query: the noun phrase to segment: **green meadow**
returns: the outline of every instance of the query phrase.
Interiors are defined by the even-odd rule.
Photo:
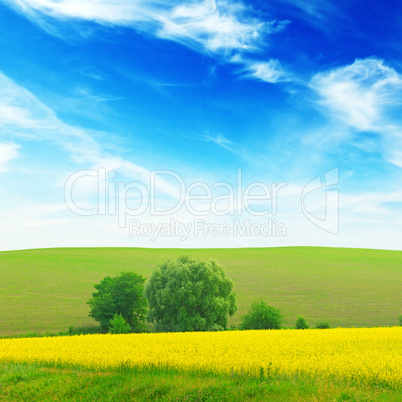
[[[215,259],[226,268],[228,275],[234,281],[239,311],[231,319],[231,324],[236,324],[254,299],[263,299],[269,304],[280,309],[285,317],[285,326],[293,326],[298,315],[303,314],[312,326],[319,321],[328,321],[332,327],[365,327],[397,325],[398,316],[402,314],[402,251],[307,247],[284,247],[280,248],[201,249],[81,248],[42,249],[0,252],[0,335],[23,334],[32,331],[39,333],[65,331],[71,326],[88,327],[96,324],[88,315],[89,308],[86,303],[94,290],[93,286],[107,275],[112,275],[125,271],[133,271],[148,278],[156,265],[166,259],[173,259],[184,253],[198,257]]]
[[[269,400],[286,402],[291,401],[398,401],[402,400],[402,391],[385,387],[377,384],[368,384],[354,383],[332,378],[330,379],[294,377],[274,377],[252,378],[241,376],[220,376],[199,371],[189,372],[156,368],[122,368],[99,370],[43,363],[31,364],[6,363],[0,365],[0,401],[158,401],[265,401]]]

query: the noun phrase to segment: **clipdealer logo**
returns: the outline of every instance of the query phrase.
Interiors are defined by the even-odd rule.
[[[81,216],[116,216],[118,228],[128,228],[130,236],[145,236],[155,240],[160,237],[177,237],[181,240],[185,240],[191,235],[195,237],[206,236],[220,237],[239,236],[250,236],[283,237],[287,235],[287,229],[284,223],[272,218],[277,215],[279,194],[288,186],[285,182],[267,184],[259,181],[244,185],[241,169],[238,169],[234,186],[227,182],[216,182],[211,185],[200,181],[187,185],[181,176],[175,172],[166,170],[150,171],[147,180],[126,182],[116,180],[116,172],[105,168],[89,170],[81,170],[72,174],[65,183],[65,203],[70,211]],[[325,173],[323,182],[320,176],[306,184],[301,193],[301,211],[310,222],[331,234],[337,234],[339,230],[339,194],[336,187],[339,182],[338,168]],[[76,188],[85,186],[85,180],[92,182],[96,189],[96,195],[91,204],[86,204],[74,198]],[[308,208],[308,197],[318,192],[325,192],[325,202],[320,207],[324,212],[324,218],[320,218],[314,210]],[[230,222],[214,223],[200,217],[231,217]],[[175,218],[178,213],[183,211],[191,217],[190,221],[183,222]],[[154,217],[154,221],[144,222],[143,216]]]

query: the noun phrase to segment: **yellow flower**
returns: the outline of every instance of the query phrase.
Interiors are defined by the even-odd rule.
[[[269,373],[292,376],[301,375],[328,377],[338,377],[365,382],[381,383],[394,387],[402,387],[402,327],[392,328],[343,328],[323,330],[290,330],[207,332],[115,335],[91,335],[67,337],[33,338],[0,340],[0,362],[50,362],[74,364],[97,368],[117,367],[123,364],[130,366],[155,366],[185,370],[203,370],[218,373],[242,373],[259,377],[263,368],[265,375]]]

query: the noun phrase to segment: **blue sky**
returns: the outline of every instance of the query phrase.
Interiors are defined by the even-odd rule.
[[[1,210],[0,249],[76,246],[214,247],[275,246],[304,245],[402,249],[402,8],[398,2],[293,0],[252,1],[38,0],[0,0],[0,200]],[[222,181],[243,194],[247,187],[258,182],[270,187],[283,183],[273,205],[273,196],[258,200],[226,199],[219,202],[221,214],[211,209],[225,193]],[[190,233],[185,239],[173,230],[152,239],[146,230],[162,225],[192,225],[200,216],[206,225],[230,225],[229,233]],[[257,225],[279,225],[287,233],[235,233],[232,228],[247,221]],[[193,200],[193,210],[179,197],[193,184],[193,195],[205,195],[205,185],[212,190],[210,200]],[[161,170],[171,173],[156,175],[156,192],[152,202],[166,214],[153,214],[149,199],[152,175]],[[307,192],[309,182],[325,184],[325,173],[337,176],[330,187]],[[100,195],[99,181],[103,171],[114,173],[106,178],[106,203]],[[75,173],[72,201],[66,203],[66,182]],[[122,219],[111,206],[115,195],[127,213]],[[130,220],[145,230],[130,232]],[[251,195],[261,195],[263,189],[256,184]],[[169,211],[182,200],[182,207]],[[142,214],[129,212],[138,208]],[[95,211],[81,214],[78,210]],[[241,171],[242,183],[237,182]]]

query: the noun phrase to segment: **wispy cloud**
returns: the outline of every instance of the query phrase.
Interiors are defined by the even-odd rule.
[[[207,141],[228,151],[235,155],[248,164],[252,166],[256,166],[260,167],[262,166],[266,167],[266,154],[263,153],[254,149],[251,149],[243,144],[235,142],[220,134],[215,136],[207,134],[200,138],[204,141]]]
[[[112,1],[108,0],[62,0],[57,2],[49,0],[0,0],[12,7],[51,34],[58,35],[57,22],[62,24],[71,21],[89,21],[108,26],[112,25],[129,27],[146,34],[177,42],[198,52],[207,54],[228,63],[234,62],[239,63],[239,59],[235,61],[234,55],[248,55],[259,51],[264,47],[268,36],[282,30],[289,24],[289,20],[281,21],[266,21],[257,16],[251,7],[240,1],[232,0],[208,0],[188,2],[154,0],[150,1],[140,0],[135,1],[127,0]],[[271,77],[283,75],[278,62],[270,61],[266,63],[252,63],[249,56],[245,59],[244,66],[249,72],[248,77],[253,77],[269,82],[276,82],[280,80]]]
[[[90,100],[97,102],[111,102],[118,101],[124,99],[121,97],[117,97],[112,95],[104,94],[99,94],[93,93],[93,91],[87,87],[77,87],[75,90],[75,94],[82,98]]]
[[[7,105],[14,111],[14,115],[2,115],[0,121],[1,133],[7,132],[15,140],[22,136],[41,141],[51,142],[67,151],[80,168],[93,168],[102,167],[139,182],[146,182],[149,178],[149,170],[118,155],[113,155],[97,141],[96,134],[67,124],[60,120],[54,112],[31,93],[0,73],[1,84],[0,99],[0,107]],[[125,233],[118,233],[115,217],[101,217],[91,220],[90,224],[82,217],[72,215],[60,201],[54,203],[46,202],[41,205],[25,198],[16,202],[8,199],[10,206],[0,212],[3,225],[1,235],[5,240],[0,247],[8,249],[12,248],[77,245],[133,245],[133,239],[128,238]],[[392,214],[392,209],[401,202],[401,191],[394,191],[389,193],[365,194],[360,196],[346,195],[341,198],[341,210],[352,219],[365,219],[364,212],[377,219],[369,228],[387,225],[387,229],[391,240],[396,238],[400,224],[400,213]],[[290,236],[287,241],[294,244],[304,244],[305,237],[299,239],[299,233],[308,233],[310,223],[302,217],[298,208],[303,185],[287,186],[283,193],[286,199],[280,198],[280,209],[278,219],[286,223]],[[0,168],[19,155],[17,142],[6,142],[2,140],[0,147]],[[178,198],[178,187],[160,177],[156,187],[165,199]],[[233,152],[241,152],[236,144],[222,135],[215,136],[209,135],[203,139]],[[265,245],[263,239],[231,237],[218,244],[232,246],[238,241],[245,245]],[[204,239],[190,239],[185,246],[216,246],[216,238],[209,237]],[[179,216],[180,221],[194,221],[194,216],[184,211]],[[146,240],[134,239],[136,245],[151,246],[156,244]],[[168,239],[162,245],[183,246],[178,240]],[[148,222],[160,222],[160,217],[142,216]],[[211,222],[222,222],[230,217],[221,217],[211,216]],[[240,203],[233,205],[234,211],[242,211],[246,205]],[[52,165],[52,176],[55,180],[61,176]],[[372,246],[379,247],[386,242],[377,236],[374,241],[381,240]],[[352,244],[343,238],[339,238],[339,245]],[[277,245],[283,245],[283,239],[273,239]],[[19,126],[17,116],[24,116]],[[85,199],[85,195],[77,194],[80,200]],[[282,215],[280,211],[292,211]],[[393,243],[387,243],[390,248]],[[73,163],[69,166],[74,169]],[[362,241],[362,245],[368,246]]]
[[[287,10],[291,16],[307,21],[311,25],[321,30],[325,31],[334,26],[335,20],[339,25],[339,19],[344,18],[339,9],[332,0],[275,0],[282,5],[288,5]]]
[[[301,10],[307,14],[316,18],[320,19],[324,19],[330,12],[334,8],[332,2],[327,0],[281,0],[281,1],[289,4]]]
[[[268,23],[249,17],[247,8],[243,3],[224,0],[223,1],[207,0],[202,2],[186,3],[179,5],[172,9],[161,18],[162,26],[157,32],[158,36],[181,42],[191,47],[196,47],[200,46],[208,51],[215,53],[235,50],[242,51],[257,50],[260,42],[264,37],[268,27]]]
[[[104,73],[87,68],[88,69],[79,69],[78,71],[82,76],[90,78],[97,81],[101,81],[105,80],[106,76]]]
[[[70,152],[71,156],[76,160],[85,159],[87,160],[99,152],[99,144],[88,133],[81,129],[73,126],[68,125],[58,119],[54,111],[44,104],[29,91],[15,83],[15,82],[0,72],[0,125],[3,135],[13,138],[25,137],[40,140],[46,140],[61,145]]]
[[[397,215],[395,212],[395,208],[391,208],[394,204],[396,206],[402,203],[402,191],[393,191],[388,193],[383,192],[352,194],[341,194],[340,201],[341,207],[348,211],[350,216],[360,216],[368,215],[373,218],[384,217],[401,219],[402,217],[400,211]]]
[[[16,9],[43,28],[46,29],[49,24],[42,18],[47,16],[58,20],[77,19],[94,21],[100,24],[108,24],[129,25],[134,22],[142,22],[153,19],[152,14],[155,6],[163,6],[163,1],[138,1],[122,0],[118,1],[100,0],[88,0],[84,1],[74,0],[62,0],[58,1],[46,0],[2,0],[3,2]],[[145,3],[149,3],[148,8]]]
[[[8,170],[7,163],[14,159],[18,156],[18,150],[20,146],[14,143],[0,143],[0,172],[3,172]]]
[[[214,137],[209,135],[206,135],[202,138],[206,141],[211,142],[224,148],[227,150],[232,151],[234,151],[234,146],[237,145],[233,142],[224,137],[225,136],[219,135]]]
[[[245,78],[251,78],[259,80],[270,83],[274,83],[287,80],[287,76],[281,66],[278,60],[272,59],[266,62],[258,62],[250,60],[243,60],[244,66],[241,72]]]
[[[240,2],[225,0],[207,0],[195,2],[184,2],[172,1],[168,3],[164,1],[140,1],[122,0],[118,1],[102,0],[90,1],[64,0],[55,2],[50,0],[20,0],[16,2],[8,0],[2,0],[34,21],[43,28],[47,28],[43,21],[42,16],[52,17],[57,20],[78,19],[92,21],[105,25],[115,25],[130,26],[145,32],[154,34],[159,37],[181,42],[191,47],[200,47],[212,52],[218,52],[223,50],[256,49],[268,30],[269,23],[250,17],[250,9]]]
[[[10,139],[26,138],[37,141],[45,141],[61,148],[68,154],[71,161],[76,164],[77,170],[82,167],[96,169],[101,167],[111,170],[115,170],[128,179],[149,183],[150,170],[109,152],[98,142],[96,137],[102,134],[67,124],[58,118],[54,111],[44,104],[30,92],[0,72],[0,137],[6,137]],[[3,144],[0,150],[0,167],[10,160],[16,157],[18,146],[11,144]],[[179,197],[177,190],[164,180],[160,178],[158,185],[161,192],[170,197]]]
[[[321,99],[320,103],[348,124],[360,130],[375,130],[384,126],[384,118],[388,108],[402,104],[402,76],[393,69],[385,65],[382,60],[374,58],[360,60],[356,60],[352,65],[342,67],[315,75],[310,82],[310,87],[316,91]]]
[[[310,80],[310,88],[314,90],[318,96],[317,104],[325,113],[364,135],[368,131],[378,133],[383,138],[387,161],[402,167],[402,117],[399,112],[402,104],[402,76],[394,69],[384,64],[383,60],[375,58],[357,59],[353,64],[337,68],[330,71],[319,73]]]

